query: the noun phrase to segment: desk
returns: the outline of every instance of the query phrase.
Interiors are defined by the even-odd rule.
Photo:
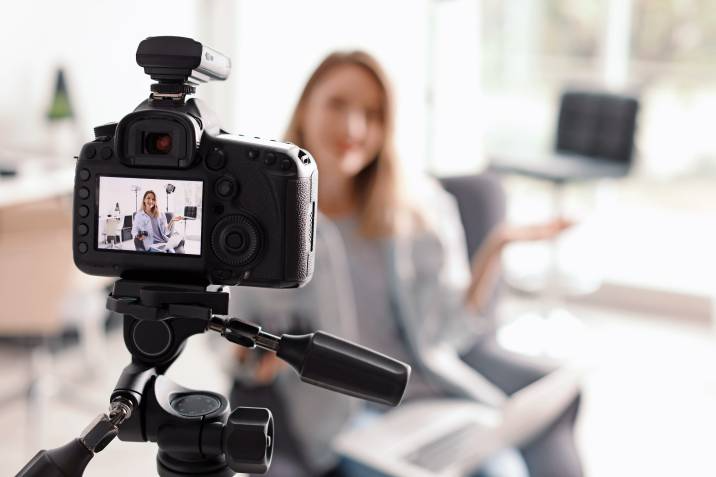
[[[118,242],[121,244],[121,227],[122,217],[117,214],[113,214],[109,215],[105,215],[101,216],[101,220],[105,221],[104,234],[105,238],[104,243],[108,246],[105,248],[115,248]],[[113,237],[111,245],[108,238]],[[116,237],[119,237],[119,240],[116,240]],[[119,248],[121,248],[120,244]]]
[[[84,275],[75,268],[72,259],[72,207],[70,202],[59,198],[71,198],[74,185],[74,163],[69,159],[66,167],[49,169],[44,161],[28,159],[18,170],[18,175],[0,179],[0,263],[0,297],[3,302],[3,308],[0,312],[0,334],[51,334],[61,329],[64,324],[61,310],[64,297],[72,290],[87,290],[101,287],[107,281]]]
[[[74,162],[68,161],[67,165],[60,168],[48,169],[43,161],[36,160],[29,160],[29,162],[20,167],[16,176],[0,178],[0,208],[4,208],[25,203],[35,202],[50,198],[71,195],[74,187]]]

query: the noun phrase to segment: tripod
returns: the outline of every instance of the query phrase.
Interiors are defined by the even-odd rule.
[[[81,476],[90,460],[116,437],[124,441],[157,442],[157,470],[160,477],[229,477],[237,473],[265,473],[270,465],[274,441],[273,418],[269,409],[242,407],[230,410],[226,397],[213,392],[192,390],[170,380],[164,374],[181,353],[188,337],[207,331],[216,332],[235,344],[251,348],[258,347],[272,352],[295,368],[303,381],[352,396],[394,406],[401,401],[411,369],[401,362],[320,331],[305,335],[283,335],[279,337],[263,331],[259,326],[228,316],[229,294],[219,289],[209,291],[203,286],[167,283],[142,282],[119,279],[107,301],[107,309],[123,315],[125,344],[133,359],[123,371],[111,395],[109,413],[99,415],[83,432],[80,437],[62,447],[38,452],[16,476],[23,477],[68,477]]]

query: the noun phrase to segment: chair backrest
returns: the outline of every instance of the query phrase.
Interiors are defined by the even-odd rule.
[[[555,149],[559,153],[579,155],[597,159],[602,159],[619,163],[628,164],[632,163],[639,105],[637,98],[629,96],[604,92],[568,90],[562,94],[557,128]]]
[[[133,241],[135,248],[136,251],[145,251],[144,243],[143,240],[139,240],[133,237]],[[136,214],[139,212],[134,212],[132,215],[132,220],[136,219]],[[131,235],[131,230],[130,233]]]
[[[197,217],[197,206],[185,206],[184,209],[184,217],[186,217],[196,219]]]
[[[121,236],[120,241],[123,242],[127,241],[131,239],[132,239],[131,232],[131,227],[123,227],[121,230]]]
[[[506,197],[504,189],[497,174],[489,172],[479,174],[441,178],[440,182],[446,190],[454,196],[457,202],[465,234],[468,257],[473,257],[488,235],[497,225],[505,221],[506,217]],[[496,287],[482,311],[488,318],[494,318],[496,304],[501,286]]]
[[[479,248],[487,236],[494,227],[505,220],[506,214],[506,198],[504,190],[497,174],[486,172],[486,173],[470,175],[441,178],[440,182],[445,189],[454,196],[457,202],[465,233],[468,257],[472,257]]]
[[[119,235],[120,231],[120,218],[108,218],[106,222],[106,233],[108,237],[111,236]]]

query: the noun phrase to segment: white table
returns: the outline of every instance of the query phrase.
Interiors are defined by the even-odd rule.
[[[67,196],[72,194],[74,185],[74,175],[75,165],[73,161],[68,160],[67,165],[59,168],[48,169],[46,162],[36,159],[30,159],[20,165],[17,176],[0,178],[0,208],[8,207],[19,204],[38,201],[55,197]]]

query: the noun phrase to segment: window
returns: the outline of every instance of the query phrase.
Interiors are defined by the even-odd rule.
[[[581,0],[577,1],[561,0],[483,0],[481,12],[482,53],[481,76],[486,111],[485,146],[488,154],[548,152],[552,145],[559,93],[567,85],[575,84],[599,87],[613,87],[637,92],[642,100],[638,145],[641,173],[660,176],[716,170],[716,148],[710,119],[716,109],[716,66],[712,61],[716,54],[716,3],[706,0]]]

